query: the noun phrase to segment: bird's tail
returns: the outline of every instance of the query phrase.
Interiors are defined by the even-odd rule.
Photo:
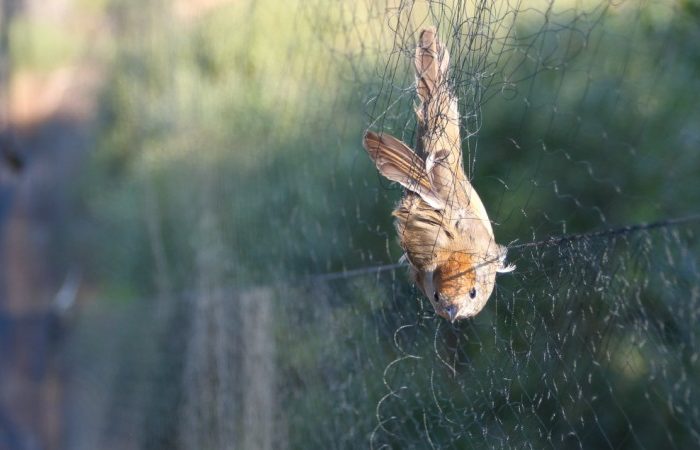
[[[399,139],[387,134],[379,134],[369,131],[364,135],[363,145],[381,174],[390,180],[397,182],[407,189],[417,194],[432,207],[436,209],[441,209],[445,207],[444,201],[435,192],[425,169],[425,161]]]
[[[449,63],[449,53],[437,36],[437,32],[435,27],[430,27],[421,31],[418,44],[416,50],[414,62],[416,72],[417,84],[417,92],[421,101],[421,107],[425,107],[431,104],[431,100],[437,99],[440,94],[445,92],[449,93],[447,86],[447,79]],[[424,118],[435,114],[428,113],[424,113],[420,107],[419,117]]]
[[[463,170],[457,99],[450,88],[448,80],[449,52],[439,38],[435,26],[421,30],[414,60],[416,75],[416,88],[420,103],[416,109],[419,126],[418,148],[426,157],[426,170],[430,177],[438,194],[444,198],[451,197],[456,183],[466,181]]]

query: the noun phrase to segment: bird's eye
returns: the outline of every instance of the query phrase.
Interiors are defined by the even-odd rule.
[[[437,302],[439,302],[439,296],[437,291],[435,291],[434,294],[434,300]]]
[[[470,298],[474,299],[475,298],[477,293],[476,288],[472,288],[469,292],[469,294]]]

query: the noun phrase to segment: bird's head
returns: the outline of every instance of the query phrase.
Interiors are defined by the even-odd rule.
[[[505,266],[505,247],[495,246],[498,250],[479,254],[456,251],[451,254],[447,260],[437,266],[433,272],[426,274],[422,289],[424,293],[429,299],[437,314],[451,322],[475,316],[484,308],[494,289],[496,274],[514,270],[514,266]]]

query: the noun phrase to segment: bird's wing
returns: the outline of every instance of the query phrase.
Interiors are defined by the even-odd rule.
[[[364,135],[363,145],[381,174],[390,180],[397,182],[407,189],[417,194],[433,208],[440,210],[445,208],[445,203],[435,192],[426,172],[424,160],[405,144],[393,136],[386,134],[379,134],[369,131]]]

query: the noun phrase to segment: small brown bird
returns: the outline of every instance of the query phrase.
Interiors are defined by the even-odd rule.
[[[369,131],[365,134],[363,145],[383,176],[405,187],[405,194],[394,211],[396,229],[414,280],[432,304],[437,314],[451,321],[474,316],[482,310],[494,289],[496,274],[514,271],[515,267],[505,263],[507,248],[496,244],[491,224],[483,204],[463,170],[457,99],[449,87],[447,73],[449,62],[448,51],[438,39],[436,29],[432,27],[422,30],[415,55],[416,87],[420,102],[416,110],[418,121],[417,153],[395,137]]]

